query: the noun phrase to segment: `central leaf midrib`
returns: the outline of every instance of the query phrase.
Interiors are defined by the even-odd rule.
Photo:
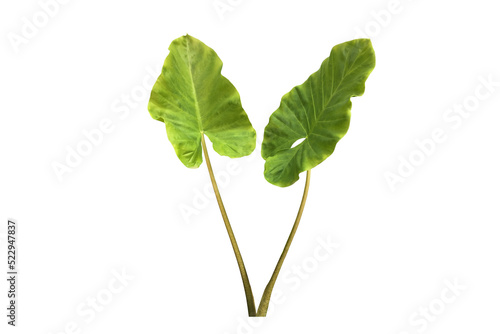
[[[314,134],[314,130],[316,127],[318,121],[322,116],[324,112],[327,108],[324,106],[329,106],[343,81],[349,75],[357,61],[360,56],[360,53],[362,53],[362,49],[356,56],[356,57],[349,67],[346,74],[346,68],[345,66],[341,77],[339,82],[335,88],[336,89],[333,89],[327,102],[319,112],[312,125],[309,132],[308,131],[308,135],[313,134]],[[313,103],[314,107],[315,106],[314,101],[314,97],[312,94],[311,96]],[[331,61],[334,59],[330,58],[329,60]],[[332,88],[334,84],[332,81]],[[322,82],[323,82],[322,78],[320,78]],[[316,109],[315,111],[314,109],[315,113],[316,115]],[[323,100],[324,96],[322,96]]]
[[[199,105],[196,91],[194,83],[193,73],[192,72],[191,61],[189,45],[189,41],[187,39],[186,41],[186,49],[188,61],[189,76],[191,80],[191,86],[195,104],[195,108],[196,116],[200,133],[203,133],[203,128],[201,120],[201,114],[199,109]]]

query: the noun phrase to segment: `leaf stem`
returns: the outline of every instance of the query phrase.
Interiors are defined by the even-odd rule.
[[[205,141],[205,136],[202,131],[201,141],[204,155],[210,177],[211,181],[214,191],[224,222],[227,231],[233,248],[241,275],[244,287],[247,302],[248,314],[250,317],[254,317],[256,315],[256,311],[254,299],[251,287],[244,263],[232,229],[225,209],[222,200],[214,175],[208,154]]]
[[[308,193],[309,188],[311,171],[308,169],[307,173],[304,191],[302,199],[296,219],[288,239],[274,271],[271,278],[264,291],[257,313],[257,317],[265,317],[267,313],[273,289],[284,261],[292,242],[298,227],[305,205]]]

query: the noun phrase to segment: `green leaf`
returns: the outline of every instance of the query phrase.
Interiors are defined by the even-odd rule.
[[[365,88],[365,82],[375,65],[375,54],[369,39],[358,39],[337,45],[333,48],[329,57],[323,61],[320,69],[309,77],[302,85],[294,87],[291,91],[283,96],[279,107],[271,116],[268,124],[265,129],[262,147],[262,156],[266,160],[264,173],[266,180],[275,185],[283,187],[290,186],[298,180],[300,173],[311,169],[319,164],[332,154],[338,141],[346,134],[350,123],[351,97],[363,95]],[[301,143],[296,146],[292,145],[302,139]]]
[[[221,155],[235,158],[249,155],[255,149],[256,139],[256,134],[241,104],[239,93],[229,80],[221,75],[222,62],[214,50],[195,38],[187,35],[174,40],[169,47],[170,52],[165,61],[161,73],[152,90],[148,110],[153,118],[165,123],[168,137],[173,146],[178,157],[184,165],[190,168],[198,168],[202,162],[202,155],[201,138],[204,133],[213,144],[214,150]]]

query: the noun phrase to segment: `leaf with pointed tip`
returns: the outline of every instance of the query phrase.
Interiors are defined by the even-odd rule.
[[[303,84],[295,87],[288,93],[283,96],[279,107],[271,116],[265,131],[262,146],[262,156],[266,160],[264,174],[266,179],[272,184],[283,187],[290,186],[298,180],[300,173],[311,169],[319,164],[332,154],[338,141],[346,134],[350,123],[351,97],[363,95],[365,88],[365,82],[375,65],[375,54],[369,39],[358,39],[337,45],[333,48],[329,57],[324,60],[319,70],[311,75]],[[298,145],[293,145],[302,140]]]
[[[201,136],[205,133],[212,143],[215,151],[221,155],[235,158],[249,155],[255,149],[256,139],[256,134],[241,104],[239,93],[229,80],[221,75],[222,62],[213,49],[193,37],[186,35],[174,40],[169,47],[170,52],[164,63],[161,74],[158,78],[152,90],[148,110],[153,118],[165,123],[168,137],[173,146],[178,157],[185,166],[191,168],[198,168],[202,162],[202,155]]]

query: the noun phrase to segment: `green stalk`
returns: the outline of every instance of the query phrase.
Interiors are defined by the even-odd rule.
[[[296,219],[288,239],[274,271],[271,278],[264,291],[257,313],[257,317],[265,317],[267,313],[273,289],[281,269],[298,227],[305,205],[308,193],[310,181],[310,176],[311,172],[308,169],[307,173],[304,191],[302,199]]]
[[[205,135],[202,133],[201,139],[203,151],[211,181],[214,191],[222,216],[223,220],[231,242],[236,258],[241,275],[244,287],[247,302],[248,314],[250,317],[254,317],[256,315],[256,311],[254,299],[251,287],[246,270],[243,260],[232,229],[225,209],[222,200],[214,175],[208,154],[205,141]]]

